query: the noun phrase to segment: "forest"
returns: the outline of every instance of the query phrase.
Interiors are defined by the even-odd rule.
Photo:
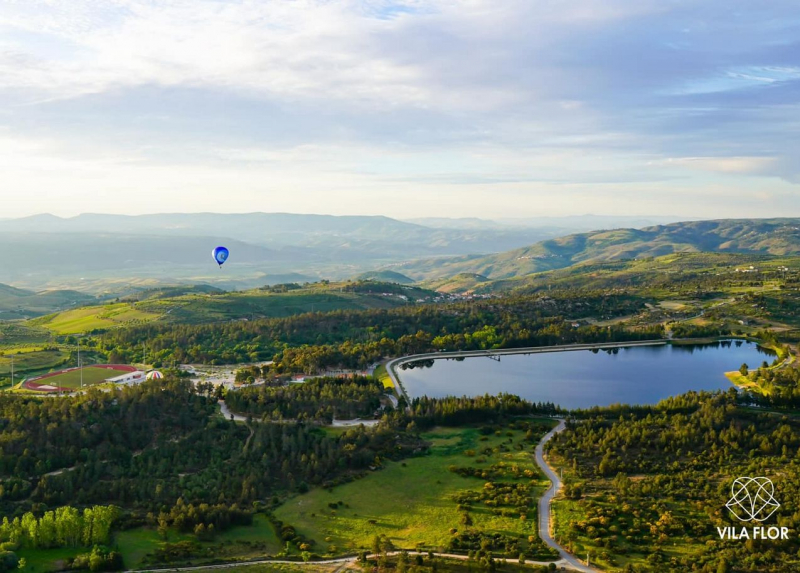
[[[334,417],[347,420],[370,416],[381,407],[380,399],[384,392],[383,384],[371,377],[355,376],[351,378],[337,377],[323,377],[306,380],[304,383],[274,386],[245,387],[234,392],[228,392],[225,400],[232,410],[240,414],[266,420],[300,419],[331,423]]]
[[[386,310],[347,311],[311,313],[284,318],[195,325],[148,325],[111,331],[90,342],[98,350],[107,353],[109,362],[131,362],[141,356],[143,344],[156,366],[185,363],[228,364],[274,360],[273,373],[292,372],[311,374],[333,367],[364,368],[388,356],[398,356],[438,350],[463,350],[547,345],[576,342],[603,342],[663,337],[663,329],[660,325],[631,329],[620,327],[574,326],[574,321],[585,317],[601,315],[611,317],[633,313],[643,308],[645,299],[599,292],[573,292],[554,295],[534,295],[432,305],[415,305]]]
[[[560,540],[577,553],[592,552],[603,565],[634,571],[785,571],[784,564],[796,558],[800,545],[797,537],[777,542],[720,540],[715,527],[740,524],[725,508],[733,478],[752,475],[772,477],[781,506],[771,522],[797,532],[800,520],[795,501],[800,494],[798,458],[800,451],[800,422],[796,418],[742,406],[744,399],[733,390],[723,393],[692,393],[666,400],[651,408],[617,408],[608,411],[598,410],[591,416],[570,422],[567,429],[549,444],[549,454],[565,467],[566,499],[561,507],[572,507],[575,518],[566,524]]]
[[[216,400],[196,393],[189,382],[178,380],[149,382],[108,392],[96,390],[51,401],[6,394],[0,396],[0,413],[3,425],[2,440],[0,505],[4,516],[20,516],[31,507],[57,507],[70,504],[116,504],[142,514],[168,512],[177,504],[240,504],[244,507],[279,493],[347,479],[375,462],[376,458],[401,456],[420,446],[412,435],[398,441],[390,427],[369,432],[359,426],[335,436],[307,424],[255,424],[249,428],[224,419],[217,414]]]

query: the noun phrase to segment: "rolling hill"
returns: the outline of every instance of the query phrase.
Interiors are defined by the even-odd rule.
[[[403,284],[412,284],[414,280],[400,273],[388,270],[384,270],[382,271],[372,271],[361,274],[355,277],[355,280],[364,280],[381,282]]]
[[[302,313],[341,310],[376,309],[392,308],[421,300],[431,300],[438,295],[429,290],[392,283],[367,282],[363,283],[331,283],[325,281],[306,285],[283,285],[288,288],[268,287],[236,292],[227,292],[201,285],[196,287],[147,290],[138,298],[134,296],[118,301],[78,307],[36,318],[27,322],[26,326],[45,330],[58,335],[83,334],[157,321],[162,322],[194,324],[235,320],[248,320],[267,317],[283,317]]]
[[[0,320],[8,320],[33,317],[49,313],[72,306],[86,303],[95,300],[92,296],[72,290],[59,290],[36,292],[13,287],[0,283]]]
[[[85,214],[70,218],[42,215],[4,221],[0,236],[9,257],[0,270],[0,282],[35,290],[73,288],[90,292],[130,294],[126,287],[145,288],[163,285],[208,283],[225,289],[243,289],[284,282],[311,282],[324,278],[339,280],[385,265],[425,257],[499,252],[562,234],[561,230],[498,225],[487,228],[441,228],[405,222],[382,216],[342,216],[271,213],[227,214],[200,213],[196,214],[159,214],[135,216]],[[231,249],[231,258],[221,273],[208,254],[220,243]]]
[[[577,234],[543,241],[531,246],[487,256],[468,256],[427,259],[394,266],[393,270],[405,274],[418,281],[453,277],[462,273],[477,274],[494,280],[518,277],[544,271],[566,268],[579,263],[622,260],[660,256],[682,252],[707,252],[785,255],[800,254],[800,219],[775,219],[695,221],[635,229],[620,229]]]

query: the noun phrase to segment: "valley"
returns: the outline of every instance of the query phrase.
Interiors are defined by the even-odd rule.
[[[64,307],[29,309],[37,317],[0,321],[0,415],[6,420],[0,475],[0,508],[10,519],[0,538],[34,573],[47,573],[90,557],[92,546],[39,535],[49,512],[66,507],[114,507],[114,522],[96,557],[135,571],[258,562],[246,567],[360,567],[359,563],[459,569],[463,564],[486,571],[568,564],[543,539],[556,543],[580,570],[587,554],[597,571],[662,571],[744,559],[739,546],[711,541],[728,519],[716,509],[729,473],[770,472],[766,462],[792,473],[800,379],[796,365],[800,253],[673,252],[659,256],[578,262],[564,268],[503,276],[457,274],[415,283],[404,273],[383,269],[338,281],[292,282],[230,292],[213,285],[163,285],[86,298],[55,297]],[[50,398],[19,384],[23,379],[76,366],[79,348],[88,386]],[[555,494],[543,538],[538,503],[550,483],[534,460],[535,448],[559,418],[565,428],[542,447],[543,459],[557,470],[564,486]],[[92,384],[92,364],[129,364],[164,377],[130,385]],[[796,538],[789,536],[774,554],[777,561],[794,562]],[[711,485],[692,495],[678,493],[678,487],[702,475]],[[711,429],[712,452],[698,454],[704,442],[692,425]],[[404,358],[422,361],[420,369],[401,370],[391,360]],[[442,382],[422,381],[444,365],[449,369]],[[781,499],[791,496],[792,483],[778,480]],[[779,523],[793,531],[794,516],[780,512]],[[673,449],[663,449],[664,436],[681,436]],[[624,373],[608,367],[630,361],[636,367]],[[25,535],[13,533],[17,518],[28,523]],[[621,440],[628,444],[625,455],[609,455]],[[654,490],[665,492],[661,503],[647,501]],[[672,356],[659,364],[658,352]]]

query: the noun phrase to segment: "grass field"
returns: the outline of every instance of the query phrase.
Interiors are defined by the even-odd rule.
[[[57,334],[64,335],[71,334],[86,333],[96,330],[103,330],[131,324],[148,322],[160,318],[159,314],[143,310],[129,303],[116,303],[105,305],[84,307],[33,320],[31,324],[43,327]]]
[[[128,370],[103,368],[88,365],[83,367],[82,380],[84,386],[92,385],[100,383],[109,378],[121,375],[128,372]],[[67,388],[78,388],[81,384],[81,371],[77,369],[63,372],[34,381],[38,383]]]
[[[385,365],[381,364],[376,368],[374,372],[374,376],[382,383],[385,389],[394,389],[394,385],[388,373]]]
[[[235,527],[218,534],[213,541],[200,542],[200,546],[207,550],[217,559],[249,559],[262,558],[277,554],[283,547],[267,517],[260,513],[254,517],[253,526]],[[153,528],[138,528],[117,533],[114,542],[122,553],[126,568],[132,569],[141,568],[147,564],[147,556],[166,543]],[[193,535],[169,531],[166,541],[172,543],[179,541],[195,539]],[[196,557],[192,562],[199,562]]]
[[[430,548],[446,547],[451,536],[450,528],[459,528],[461,515],[452,496],[461,491],[482,489],[486,480],[461,476],[448,470],[450,465],[484,467],[501,462],[518,465],[534,472],[536,484],[536,498],[542,494],[548,483],[535,466],[531,451],[533,444],[526,442],[524,451],[513,450],[513,445],[524,440],[524,433],[516,430],[495,435],[483,436],[474,428],[439,428],[422,436],[432,444],[430,455],[409,459],[404,462],[388,462],[383,470],[376,471],[357,481],[336,487],[333,491],[317,489],[289,500],[275,511],[276,518],[296,527],[298,532],[316,541],[315,551],[321,552],[326,549],[333,554],[369,547],[375,535],[387,535],[397,547],[412,549],[420,545]],[[501,532],[518,535],[537,535],[535,509],[531,509],[526,520],[495,515],[487,508],[476,506],[472,512],[475,528],[489,532]],[[482,453],[487,447],[493,451],[489,456]],[[328,505],[342,502],[335,510]],[[479,449],[481,456],[468,455]]]
[[[326,312],[336,310],[391,308],[404,303],[396,297],[386,297],[361,293],[341,292],[330,286],[314,286],[283,293],[278,293],[256,290],[208,295],[189,295],[141,302],[137,307],[150,313],[163,315],[164,319],[174,322],[197,323],[236,319],[240,318],[283,317],[309,312]]]
[[[26,559],[26,565],[23,571],[26,573],[47,573],[60,570],[65,569],[65,560],[78,555],[87,551],[85,548],[58,548],[56,549],[22,549],[15,551],[18,557]]]
[[[23,324],[32,332],[63,335],[86,333],[144,323],[156,320],[180,323],[199,323],[267,317],[283,317],[309,312],[326,312],[336,310],[358,310],[391,308],[409,303],[397,293],[391,292],[386,296],[378,292],[352,292],[346,283],[337,284],[318,283],[285,292],[276,292],[260,289],[237,292],[223,292],[208,294],[185,294],[177,296],[147,299],[140,302],[121,302],[81,307],[33,319]],[[418,289],[403,291],[407,299],[430,296],[429,292]],[[375,286],[377,290],[392,290],[397,285],[383,287]],[[2,333],[0,329],[0,343],[2,343]]]

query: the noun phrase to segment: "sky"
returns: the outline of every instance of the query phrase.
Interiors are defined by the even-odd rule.
[[[162,212],[281,212],[489,218],[593,214],[728,217],[800,216],[800,16],[796,0],[569,0],[261,0],[0,0],[0,218],[47,212],[67,217],[86,211],[131,214]]]

